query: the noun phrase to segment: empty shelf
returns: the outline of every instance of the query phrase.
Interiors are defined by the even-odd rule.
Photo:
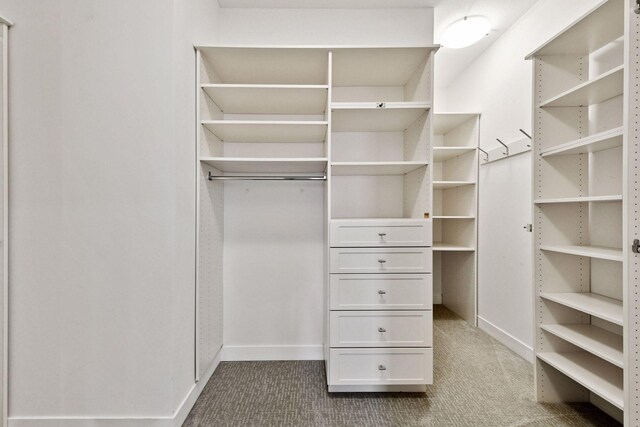
[[[621,127],[606,131],[563,144],[557,147],[542,151],[541,156],[543,157],[552,156],[571,155],[596,152],[622,146],[623,140],[623,129]]]
[[[559,95],[544,102],[540,106],[541,108],[554,107],[577,107],[593,105],[612,98],[623,93],[623,88],[624,66],[619,66],[597,77],[568,90]]]
[[[336,176],[371,175],[403,175],[423,167],[427,166],[428,162],[418,162],[411,161],[407,162],[332,162],[331,174]]]
[[[470,185],[475,185],[475,181],[433,181],[433,188],[436,189],[445,189],[458,187]]]
[[[450,216],[444,215],[435,215],[431,217],[434,219],[475,219],[475,216],[458,216],[448,215]]]
[[[574,255],[614,261],[623,261],[623,253],[621,249],[598,246],[562,245],[563,246],[547,245],[541,245],[540,249],[544,251],[548,251]]]
[[[622,410],[624,406],[623,389],[623,371],[620,369],[587,352],[573,352],[569,353],[538,353],[537,357],[570,378],[604,399],[618,408]]]
[[[385,108],[379,108],[375,102],[364,102],[360,103],[354,102],[334,102],[332,105],[332,131],[341,132],[391,132],[402,131],[408,128],[426,112],[430,109],[430,104],[418,102],[393,102],[385,103]]]
[[[590,324],[544,324],[539,327],[544,330],[601,358],[606,361],[615,365],[620,368],[624,368],[623,351],[623,337]]]
[[[624,32],[624,8],[621,1],[607,1],[600,4],[569,25],[562,32],[527,56],[527,57],[553,55],[565,55],[584,56],[623,36]]]
[[[464,246],[460,245],[450,244],[439,242],[433,242],[433,251],[441,251],[464,252],[471,252],[475,251],[475,247]]]
[[[588,314],[618,325],[623,325],[623,313],[622,302],[618,300],[591,293],[541,293],[539,297]]]
[[[433,117],[433,129],[434,135],[444,135],[463,124],[472,119],[478,119],[481,115],[478,113],[435,113]]]
[[[322,114],[326,111],[328,86],[324,85],[262,85],[240,84],[203,84],[202,88],[222,111],[227,114]]]
[[[201,123],[222,141],[227,142],[324,142],[327,131],[327,121],[256,121],[234,120],[206,120]]]
[[[327,158],[236,158],[214,157],[206,157],[199,160],[223,172],[238,173],[320,173],[326,171],[327,162]]]
[[[622,195],[610,195],[606,196],[593,196],[581,197],[561,198],[539,199],[534,201],[535,204],[542,204],[565,203],[573,203],[594,202],[592,203],[601,202],[611,202],[622,201]]]
[[[459,156],[472,152],[476,151],[476,147],[433,147],[433,157],[434,161],[445,161],[453,158]]]

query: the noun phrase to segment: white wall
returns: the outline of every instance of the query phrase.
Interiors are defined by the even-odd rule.
[[[12,239],[10,258],[10,416],[12,425],[70,425],[69,417],[89,418],[119,418],[122,425],[132,425],[132,418],[163,419],[168,422],[194,386],[194,184],[195,180],[194,113],[195,108],[193,39],[215,33],[216,2],[207,0],[184,2],[176,0],[111,0],[53,0],[45,2],[3,0],[2,9],[15,23],[10,36],[10,232]]]
[[[526,358],[532,361],[533,319],[533,291],[531,267],[531,233],[524,233],[524,225],[531,222],[531,154],[523,154],[512,158],[481,167],[479,208],[479,320],[482,327]],[[531,132],[532,108],[532,64],[523,58],[544,42],[597,4],[600,0],[540,0],[531,9],[450,85],[436,91],[436,111],[481,112],[481,146],[486,150],[497,147],[496,137],[508,143],[522,138],[518,128]]]
[[[230,360],[279,358],[284,359],[322,359],[323,329],[323,187],[316,183],[243,183],[225,184],[224,328],[224,358]],[[433,9],[338,10],[320,9],[220,9],[220,43],[232,45],[363,45],[407,46],[432,44],[433,24]]]

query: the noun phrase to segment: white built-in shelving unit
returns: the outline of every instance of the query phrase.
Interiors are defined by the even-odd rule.
[[[209,372],[222,346],[222,301],[225,182],[229,179],[250,179],[311,178],[324,184],[325,254],[317,263],[325,265],[325,360],[330,391],[422,391],[432,382],[431,223],[431,111],[433,88],[433,57],[437,46],[385,48],[367,47],[258,47],[198,46],[198,226],[197,233],[198,287],[198,376]]]
[[[432,146],[433,172],[432,194],[433,200],[433,209],[432,213],[434,240],[434,302],[443,304],[472,324],[476,326],[477,306],[477,223],[479,115],[462,113],[435,113],[434,118],[434,137]]]
[[[533,146],[534,288],[536,394],[539,402],[591,401],[609,414],[628,425],[638,425],[638,384],[630,375],[631,363],[637,366],[638,348],[622,344],[628,340],[637,340],[638,330],[637,283],[629,282],[631,263],[637,265],[636,255],[631,252],[628,233],[632,216],[637,214],[637,203],[629,200],[632,179],[627,163],[631,162],[628,129],[632,124],[625,111],[626,101],[637,107],[640,100],[635,86],[629,94],[629,73],[639,73],[629,69],[630,43],[637,45],[638,17],[632,12],[634,0],[608,0],[602,2],[530,55],[534,67]],[[626,33],[625,20],[631,21]]]

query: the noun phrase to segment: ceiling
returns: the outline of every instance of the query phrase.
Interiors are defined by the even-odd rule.
[[[440,49],[436,57],[436,64],[435,83],[436,87],[446,87],[479,56],[489,47],[527,11],[538,0],[218,0],[219,5],[223,8],[296,8],[300,9],[323,8],[362,9],[397,8],[414,8],[433,7],[435,23],[434,30],[434,43],[439,43],[440,36],[446,27],[453,22],[467,15],[482,15],[487,17],[492,24],[493,29],[488,36],[479,42],[469,47],[461,49]]]

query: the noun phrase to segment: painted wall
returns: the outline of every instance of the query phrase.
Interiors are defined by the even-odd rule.
[[[224,331],[224,358],[228,360],[264,358],[305,359],[322,359],[323,327],[323,187],[316,183],[242,183],[225,184]],[[324,9],[220,9],[220,40],[223,44],[270,45],[432,45],[433,9],[336,10]]]
[[[533,321],[532,308],[533,291],[531,265],[531,234],[524,231],[524,225],[531,222],[531,154],[524,154],[480,167],[479,228],[479,322],[483,328],[527,359],[532,360]],[[481,112],[481,146],[486,150],[497,147],[496,137],[508,143],[521,139],[520,127],[530,132],[532,116],[532,64],[523,58],[555,34],[596,5],[599,0],[568,0],[561,2],[550,0],[540,0],[522,18],[446,88],[440,88],[436,93],[436,111]]]
[[[1,9],[15,21],[10,40],[10,165],[10,233],[13,239],[10,257],[10,415],[12,425],[32,425],[34,417],[45,423],[48,418],[119,418],[123,425],[131,425],[133,418],[171,419],[194,385],[194,156],[194,53],[191,38],[214,34],[217,5],[212,1],[143,0],[139,1],[55,0],[44,2],[4,0]]]

